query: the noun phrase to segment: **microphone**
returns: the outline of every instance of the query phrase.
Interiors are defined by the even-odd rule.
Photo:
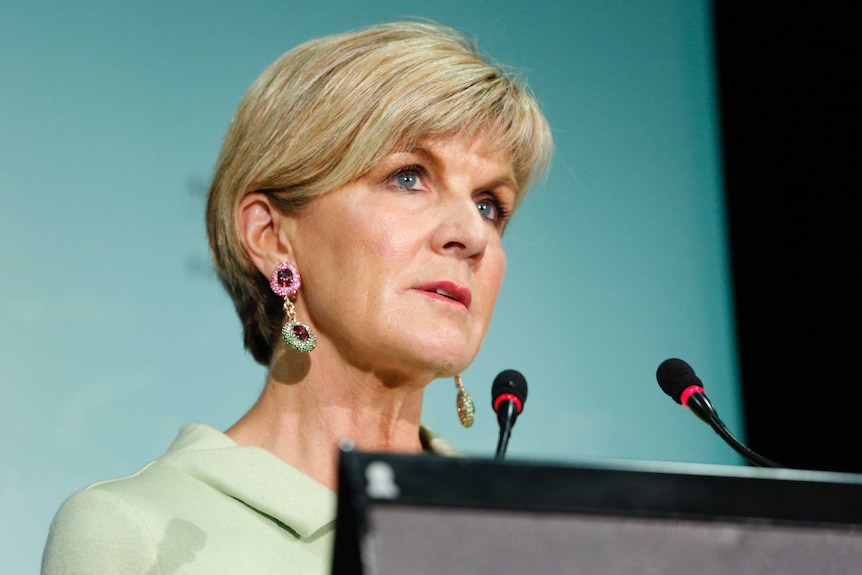
[[[786,467],[756,453],[746,446],[735,437],[721,420],[716,410],[706,395],[701,381],[689,364],[679,358],[670,358],[662,362],[657,369],[656,376],[661,389],[678,403],[691,410],[697,417],[711,426],[714,430],[725,442],[750,463],[756,466],[776,468]]]
[[[496,450],[496,459],[503,459],[512,428],[517,417],[521,412],[527,396],[528,387],[525,377],[515,369],[507,369],[497,375],[492,386],[492,406],[497,415],[500,431],[498,443]]]

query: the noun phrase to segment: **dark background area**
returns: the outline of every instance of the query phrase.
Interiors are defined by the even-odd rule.
[[[828,3],[733,2],[717,0],[713,4],[724,171],[743,395],[746,444],[759,454],[789,467],[862,472],[862,451],[855,442],[862,436],[858,404],[860,343],[859,219],[861,97],[858,85],[862,71],[860,19],[852,8]]]

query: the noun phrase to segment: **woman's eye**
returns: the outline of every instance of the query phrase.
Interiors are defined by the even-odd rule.
[[[484,198],[477,201],[476,205],[481,215],[487,219],[494,222],[500,222],[505,220],[508,215],[505,209],[497,199],[493,198]]]
[[[420,183],[420,171],[415,168],[406,168],[401,170],[394,175],[394,181],[397,186],[409,189],[414,189],[418,187]]]

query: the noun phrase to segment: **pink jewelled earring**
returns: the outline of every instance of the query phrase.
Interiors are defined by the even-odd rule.
[[[316,336],[307,325],[297,321],[295,307],[293,301],[301,285],[301,277],[296,267],[288,262],[281,262],[275,268],[271,276],[270,283],[271,288],[274,293],[284,298],[284,309],[286,317],[282,330],[282,338],[292,349],[304,353],[308,353],[316,347]]]

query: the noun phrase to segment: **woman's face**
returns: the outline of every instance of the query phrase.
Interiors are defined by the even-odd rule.
[[[505,259],[500,238],[516,195],[512,166],[508,154],[483,152],[483,140],[461,135],[424,140],[415,150],[392,153],[363,177],[312,201],[297,220],[293,243],[296,261],[303,283],[298,302],[299,320],[309,324],[318,336],[318,350],[330,348],[353,365],[384,375],[448,376],[463,371],[475,356],[486,333],[504,273]]]

